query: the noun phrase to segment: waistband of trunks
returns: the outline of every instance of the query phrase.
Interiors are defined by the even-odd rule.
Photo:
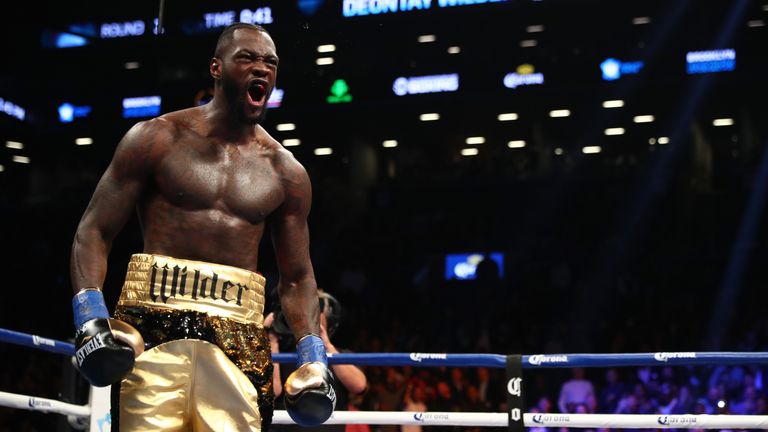
[[[149,254],[133,254],[129,263],[126,278],[118,304],[125,307],[143,307],[158,309],[192,310],[245,323],[262,323],[263,319],[265,278],[258,273],[231,266]]]

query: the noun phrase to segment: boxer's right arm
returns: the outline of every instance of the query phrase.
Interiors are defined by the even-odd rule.
[[[165,126],[157,122],[168,123],[163,120],[154,120],[138,123],[127,133],[118,145],[111,163],[99,182],[88,206],[78,226],[72,248],[70,267],[72,286],[75,293],[86,288],[101,288],[107,269],[107,257],[114,238],[128,220],[139,199],[141,192],[151,173],[158,151],[158,141],[162,138]]]
[[[113,239],[122,228],[130,216],[152,171],[158,137],[162,137],[155,120],[135,125],[125,136],[118,145],[111,163],[102,177],[80,222],[73,243],[70,267],[72,285],[76,294],[72,302],[76,332],[76,359],[81,372],[92,385],[103,386],[119,381],[133,368],[134,352],[129,346],[116,341],[112,334],[108,319],[109,317],[101,290],[107,267],[107,258]]]

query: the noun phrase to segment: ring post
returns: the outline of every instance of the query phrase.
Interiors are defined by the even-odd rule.
[[[525,399],[523,389],[522,355],[508,355],[506,358],[508,415],[508,432],[525,432],[523,413],[525,413]]]
[[[90,407],[91,407],[89,432],[109,432],[111,429],[111,415],[110,410],[111,386],[101,387],[90,386]]]

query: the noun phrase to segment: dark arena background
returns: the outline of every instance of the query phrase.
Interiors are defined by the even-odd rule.
[[[15,2],[2,5],[3,66],[0,72],[0,227],[3,249],[0,327],[68,341],[73,335],[68,255],[77,224],[122,135],[137,121],[208,102],[213,88],[208,66],[219,31],[230,22],[259,22],[273,35],[280,60],[277,84],[263,127],[306,167],[312,180],[311,252],[319,286],[338,298],[344,313],[333,343],[354,352],[521,353],[605,353],[768,350],[768,244],[765,207],[768,187],[768,0],[695,0],[603,1],[579,0],[381,0],[163,1],[162,35],[155,30],[162,0],[129,2]],[[587,369],[594,397],[577,406],[559,403],[561,387],[572,375],[565,369],[526,372],[529,412],[768,414],[765,366],[659,368]],[[403,410],[415,387],[422,389],[425,406],[436,411],[504,411],[504,376],[491,370],[489,386],[477,369],[413,369],[406,367],[365,367],[370,389],[349,403],[362,410]],[[0,390],[60,399],[68,381],[63,357],[0,343]],[[142,250],[141,228],[134,217],[113,243],[104,290],[110,309],[116,302],[130,254]],[[1,408],[0,431],[69,431],[62,416]],[[269,236],[261,244],[260,267],[268,281],[269,309],[274,307],[277,276]],[[400,426],[369,426],[374,431],[395,431]]]

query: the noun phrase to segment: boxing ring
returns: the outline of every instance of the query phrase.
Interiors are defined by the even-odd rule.
[[[522,381],[522,369],[566,368],[585,367],[676,366],[751,365],[768,365],[768,352],[658,352],[626,354],[568,354],[522,355],[420,353],[356,354],[335,354],[327,356],[330,364],[351,364],[363,366],[468,367],[507,368],[506,384],[509,412],[390,412],[336,411],[325,424],[348,424],[393,425],[506,427],[514,431],[529,427],[690,429],[768,429],[768,416],[750,415],[577,414],[557,413],[523,413],[524,395]],[[80,405],[49,399],[0,391],[0,406],[66,415],[72,428],[96,432],[109,431],[109,388],[91,387],[88,405]],[[0,328],[0,341],[69,356],[74,356],[74,346],[69,343]],[[275,363],[291,363],[296,361],[296,354],[280,353],[272,355]],[[273,424],[293,423],[285,411],[274,411]]]

